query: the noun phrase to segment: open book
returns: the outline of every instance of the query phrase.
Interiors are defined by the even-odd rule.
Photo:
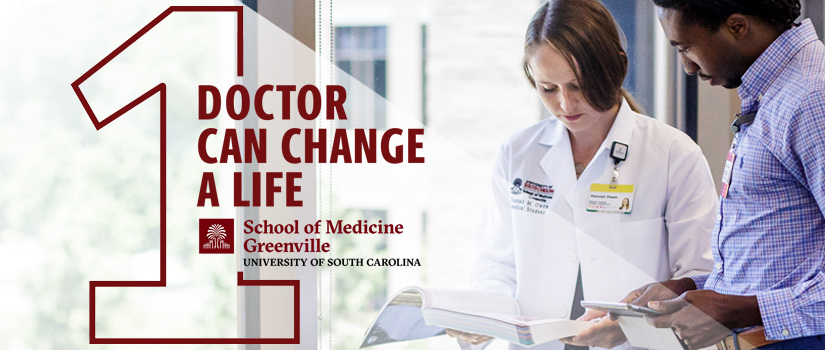
[[[513,298],[475,290],[438,289],[417,287],[409,287],[397,292],[382,309],[366,333],[360,348],[381,344],[407,340],[420,339],[445,334],[445,327],[471,333],[486,335],[502,339],[523,346],[533,346],[577,334],[591,326],[593,322],[520,316],[518,304]]]

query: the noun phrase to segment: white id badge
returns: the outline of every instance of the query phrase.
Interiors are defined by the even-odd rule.
[[[728,193],[729,187],[730,182],[732,174],[733,167],[734,163],[735,165],[736,155],[732,147],[727,156],[726,162],[724,170],[722,177],[722,186],[720,192],[721,198],[726,198]]]
[[[619,213],[630,214],[634,204],[634,199],[635,189],[634,185],[597,184],[593,183],[591,187],[586,210],[590,212]]]

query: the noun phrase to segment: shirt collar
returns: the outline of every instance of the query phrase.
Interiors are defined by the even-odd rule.
[[[794,56],[803,46],[818,39],[816,32],[810,19],[806,19],[799,26],[795,26],[787,30],[778,37],[757,59],[748,69],[742,77],[742,83],[738,90],[738,94],[742,100],[742,113],[751,112],[775,79]]]
[[[629,146],[634,124],[633,123],[633,116],[635,113],[625,99],[622,98],[621,106],[614,122],[609,132],[601,146],[602,149],[610,150],[614,141],[622,143]]]

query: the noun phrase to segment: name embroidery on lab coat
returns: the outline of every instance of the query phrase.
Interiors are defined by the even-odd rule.
[[[528,180],[524,181],[520,178],[516,178],[513,182],[511,189],[511,209],[542,215],[546,213],[546,209],[550,206],[546,203],[553,198],[555,190],[552,185],[544,185]]]

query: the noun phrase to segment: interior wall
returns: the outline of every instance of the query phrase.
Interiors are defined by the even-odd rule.
[[[733,139],[733,133],[729,130],[734,115],[739,112],[740,100],[735,90],[725,89],[721,87],[713,87],[706,83],[700,81],[698,88],[698,130],[697,141],[706,156],[718,191],[721,186],[721,179],[728,151]]]

